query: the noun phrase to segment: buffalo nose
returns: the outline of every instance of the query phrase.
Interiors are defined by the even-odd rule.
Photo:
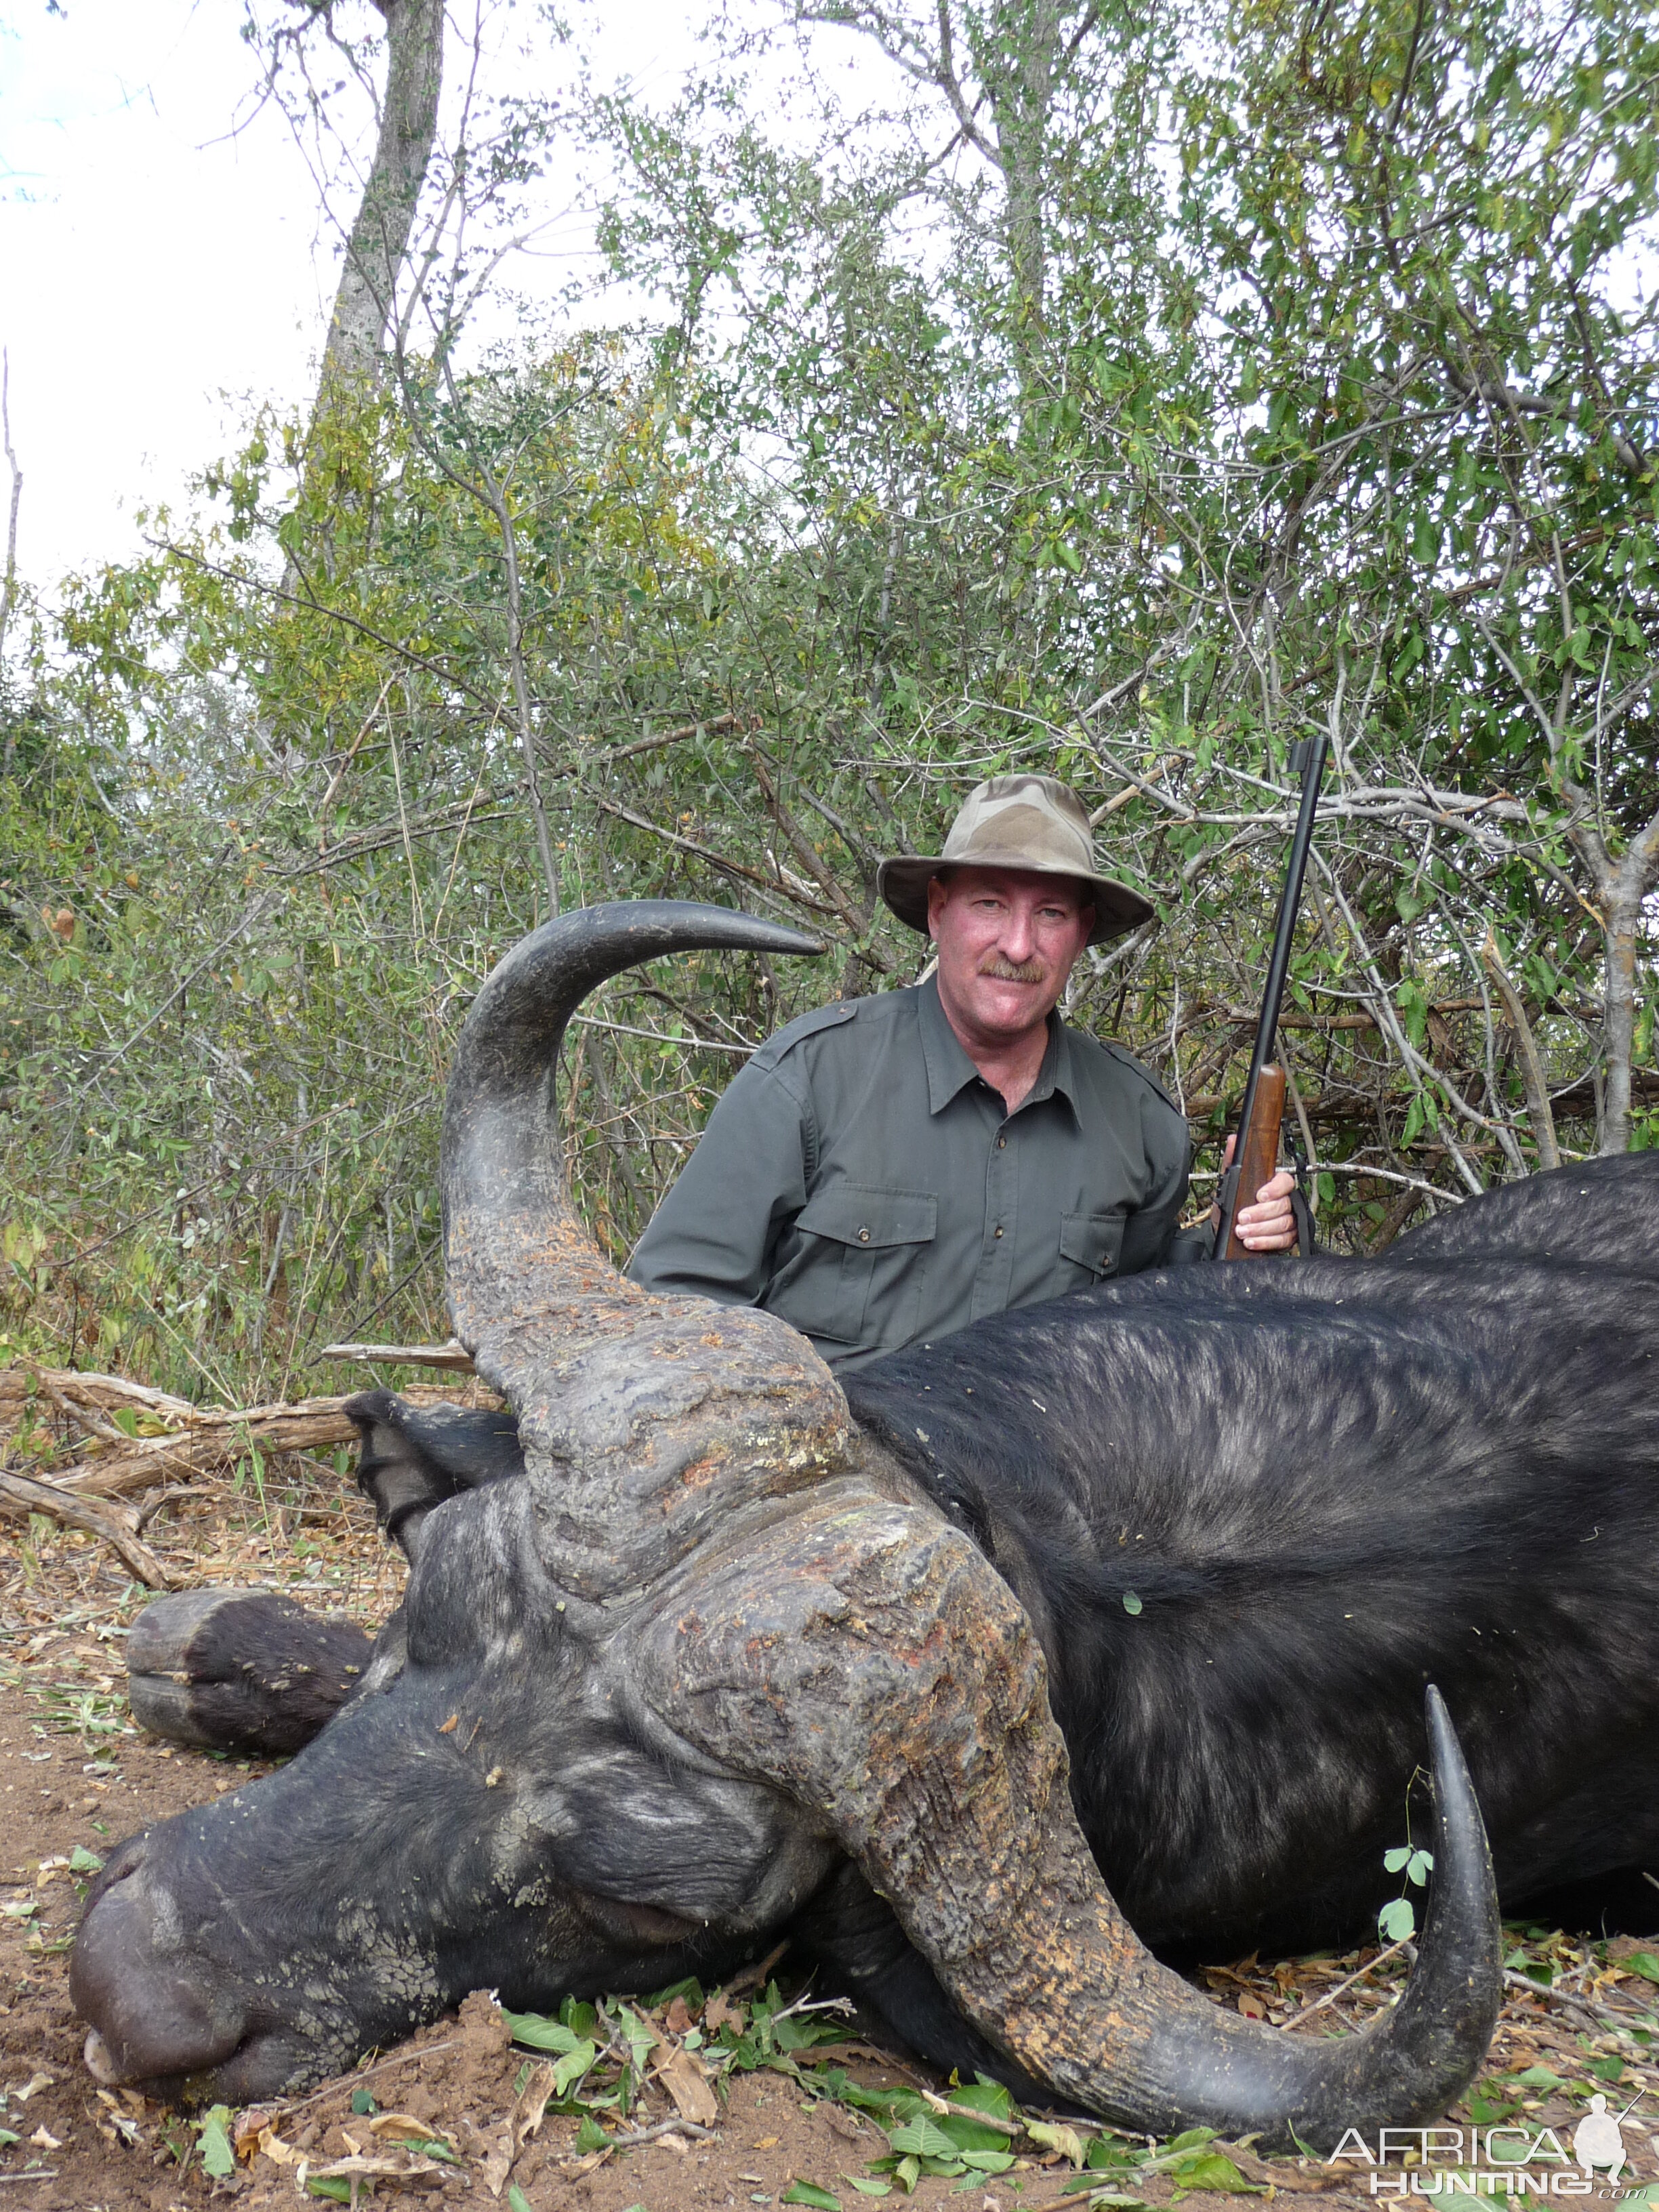
[[[142,1838],[115,1854],[89,1904],[70,1958],[70,1989],[75,2008],[91,2027],[85,2055],[94,2076],[104,2082],[131,2082],[194,2074],[218,2064],[235,2051],[244,2037],[245,2016],[228,1992],[205,1986],[199,1969],[188,1954],[177,1902],[146,1865]]]

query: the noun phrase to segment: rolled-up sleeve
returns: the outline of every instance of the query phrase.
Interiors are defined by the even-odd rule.
[[[663,1292],[704,1296],[727,1304],[756,1304],[770,1279],[772,1251],[781,1231],[805,1205],[808,1109],[781,1070],[748,1066],[741,1071],[715,1106],[692,1156],[654,1212],[624,1272],[642,1287]]]

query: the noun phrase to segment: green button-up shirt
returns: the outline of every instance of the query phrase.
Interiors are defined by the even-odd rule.
[[[827,1006],[790,1023],[753,1055],[714,1108],[696,1151],[650,1222],[627,1272],[647,1287],[765,1307],[800,1329],[832,1364],[848,1368],[982,1317],[1195,1253],[1176,1233],[1188,1186],[1189,1150],[1185,1121],[1152,1076],[1126,1053],[1050,1018],[1048,1045],[1036,1084],[1013,1115],[978,1073],[948,1023],[932,979],[916,987]]]

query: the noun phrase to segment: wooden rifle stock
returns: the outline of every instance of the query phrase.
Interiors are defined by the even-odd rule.
[[[1275,1061],[1261,1067],[1249,1118],[1240,1134],[1235,1154],[1238,1167],[1236,1206],[1240,1210],[1255,1202],[1256,1194],[1277,1173],[1286,1084],[1285,1070]],[[1231,1224],[1223,1258],[1228,1259],[1277,1256],[1252,1252],[1241,1242],[1235,1224]]]

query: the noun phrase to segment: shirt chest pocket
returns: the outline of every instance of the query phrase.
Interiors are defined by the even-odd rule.
[[[1083,1287],[1086,1282],[1097,1281],[1115,1273],[1120,1261],[1125,1229],[1125,1216],[1122,1209],[1097,1213],[1077,1212],[1062,1214],[1059,1245],[1060,1257],[1087,1273],[1083,1279],[1074,1279],[1072,1287]]]
[[[934,1194],[839,1182],[812,1195],[793,1224],[804,1243],[792,1280],[771,1303],[798,1328],[844,1343],[889,1347],[907,1342],[915,1330],[928,1252],[936,1234],[938,1202]]]

